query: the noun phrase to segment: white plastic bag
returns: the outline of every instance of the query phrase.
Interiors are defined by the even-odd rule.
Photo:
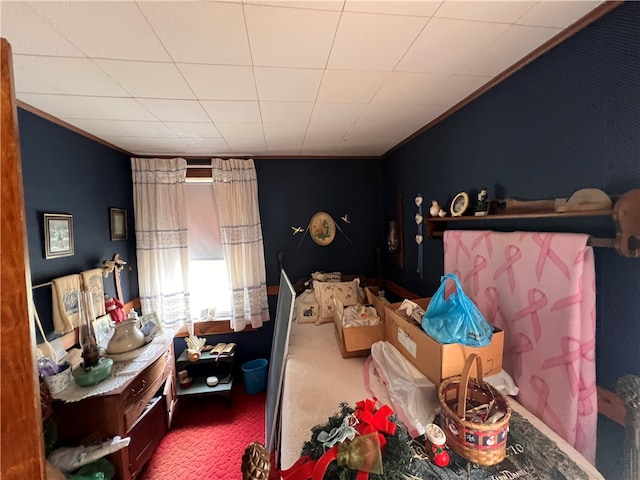
[[[439,402],[437,396],[437,387],[410,363],[393,345],[385,341],[379,341],[372,345],[369,360],[369,368],[365,369],[366,380],[365,385],[369,391],[381,404],[388,403],[394,410],[398,418],[406,427],[410,435],[414,438],[424,434],[426,425],[432,422],[439,410]]]

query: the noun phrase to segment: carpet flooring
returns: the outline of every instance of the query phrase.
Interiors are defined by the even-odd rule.
[[[242,480],[241,461],[245,448],[254,441],[265,443],[265,392],[248,396],[241,382],[233,386],[231,407],[227,406],[226,399],[213,396],[179,396],[178,409],[171,428],[164,437],[145,468],[137,478],[141,480],[200,480],[205,479]]]

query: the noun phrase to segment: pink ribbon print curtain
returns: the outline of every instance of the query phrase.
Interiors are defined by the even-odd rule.
[[[526,232],[505,233],[486,231],[444,231],[444,273],[456,273],[466,294],[471,297],[488,321],[505,332],[503,368],[513,377],[520,390],[518,400],[594,464],[595,460],[597,405],[595,355],[595,273],[593,251],[587,244],[588,235],[578,234]]]

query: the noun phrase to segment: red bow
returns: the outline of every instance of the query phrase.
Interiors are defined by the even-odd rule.
[[[377,432],[380,442],[381,449],[386,443],[386,439],[382,433],[394,435],[396,430],[397,425],[387,418],[395,413],[388,405],[384,405],[375,412],[375,403],[372,399],[368,399],[356,403],[356,407],[355,414],[359,422],[355,427],[358,432],[362,435],[370,433]]]
[[[395,435],[397,425],[387,418],[395,413],[387,404],[375,411],[375,401],[368,399],[356,403],[356,407],[355,414],[359,422],[355,427],[360,435],[365,435],[371,433],[377,433],[380,443],[381,450],[386,443],[386,439],[383,434]],[[338,448],[338,444],[328,450],[322,457],[316,461],[307,455],[302,457],[290,468],[280,473],[283,480],[322,480],[329,464],[337,458]],[[356,478],[359,480],[368,480],[368,473],[363,471],[358,471]]]

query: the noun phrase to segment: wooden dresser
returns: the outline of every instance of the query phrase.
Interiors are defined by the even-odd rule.
[[[112,454],[107,458],[114,464],[116,471],[115,480],[128,480],[135,479],[151,456],[163,436],[170,426],[177,400],[175,385],[175,367],[173,343],[169,342],[165,348],[128,382],[117,389],[76,402],[67,403],[60,401],[54,401],[54,416],[57,425],[59,443],[71,446],[81,444],[93,444],[117,436],[131,438],[130,445]]]

